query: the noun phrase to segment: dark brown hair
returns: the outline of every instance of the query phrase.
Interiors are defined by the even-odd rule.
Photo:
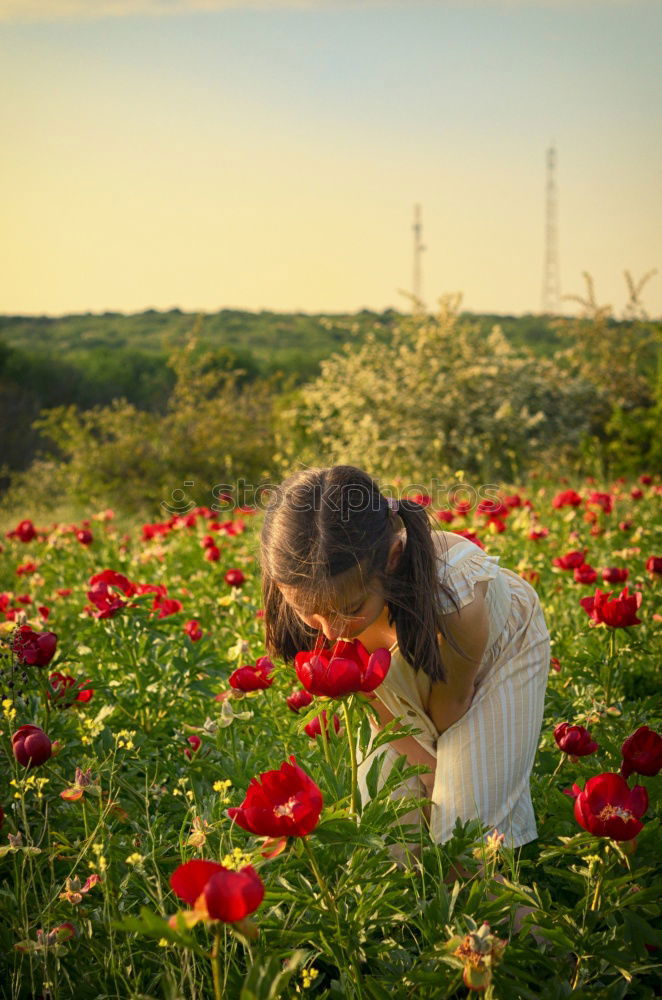
[[[387,559],[399,522],[375,481],[366,472],[349,464],[326,468],[306,468],[291,475],[276,490],[267,507],[261,534],[262,592],[266,633],[265,642],[268,655],[291,662],[298,651],[313,649],[321,634],[303,622],[281,595],[278,585],[297,587],[312,604],[325,603],[334,590],[332,578],[355,568],[361,581],[380,580],[388,607],[388,626],[395,624],[398,646],[406,661],[416,670],[421,669],[434,681],[445,681],[446,675],[438,640],[439,633],[457,649],[457,644],[445,632],[440,596],[447,595],[459,611],[457,597],[439,577],[439,559],[432,534],[432,522],[426,507],[410,499],[400,499],[398,512],[406,529],[406,543],[396,569],[386,573]]]

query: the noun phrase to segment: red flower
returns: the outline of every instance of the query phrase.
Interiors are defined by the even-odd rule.
[[[113,617],[128,604],[120,598],[116,591],[120,592],[127,596],[133,596],[137,591],[136,586],[130,582],[126,576],[113,570],[107,569],[100,573],[93,575],[88,582],[91,588],[87,593],[88,599],[96,606],[97,610],[93,615],[99,619],[105,619]]]
[[[158,618],[161,619],[179,612],[183,609],[183,604],[178,600],[157,595],[154,599],[152,606],[152,610],[159,610]]]
[[[653,477],[647,474],[643,474],[639,476],[639,482],[645,485],[651,485],[653,481]]]
[[[472,507],[471,502],[467,500],[458,500],[453,510],[453,514],[456,516],[460,516],[464,517],[468,516],[471,511]]]
[[[313,700],[313,696],[303,688],[295,688],[290,695],[286,698],[286,702],[291,710],[296,713],[298,713],[300,709],[308,706]]]
[[[35,572],[38,568],[37,564],[33,561],[28,561],[16,567],[16,575],[18,576],[30,574]]]
[[[574,550],[561,557],[555,557],[552,561],[553,566],[566,570],[573,570],[583,565],[585,560],[587,549],[582,550],[584,551]]]
[[[52,755],[52,744],[46,733],[39,727],[31,725],[23,725],[12,736],[12,746],[14,755],[19,764],[29,768],[41,765],[47,761]]]
[[[651,573],[658,574],[662,574],[662,557],[650,556],[646,563],[646,570]]]
[[[245,692],[269,688],[274,680],[268,675],[276,668],[267,656],[258,658],[255,665],[245,665],[235,670],[229,677],[230,686],[237,690]]]
[[[532,528],[528,535],[529,540],[537,541],[548,536],[549,532],[549,529],[545,527],[539,527],[537,528]]]
[[[574,569],[573,576],[575,582],[586,584],[593,584],[597,579],[597,571],[588,564],[582,564],[582,565]]]
[[[184,753],[188,759],[192,759],[192,754],[197,753],[200,748],[201,744],[201,740],[199,736],[195,734],[192,735],[187,738],[187,741],[192,749],[185,748]]]
[[[238,569],[231,569],[226,572],[224,578],[226,583],[233,587],[238,587],[242,585],[246,579],[242,571]]]
[[[321,720],[323,717],[325,731],[328,735],[328,722],[326,710],[323,710],[321,715],[315,716],[303,729],[312,740],[321,736]],[[333,724],[337,734],[340,729],[340,719],[335,713],[333,716]]]
[[[609,514],[613,510],[614,500],[613,496],[608,493],[604,493],[596,491],[592,491],[587,499],[587,504],[594,504],[600,506],[605,514]]]
[[[555,657],[551,657],[550,665],[552,669],[556,672],[561,672],[561,663],[559,659]]]
[[[576,507],[582,504],[582,498],[575,490],[567,490],[559,493],[552,499],[552,505],[555,509],[559,509],[565,506],[572,506]]]
[[[50,662],[55,654],[57,642],[57,634],[50,632],[37,633],[26,625],[22,625],[15,631],[13,638],[13,649],[19,661],[29,665],[44,666]]]
[[[444,523],[451,523],[454,519],[454,515],[451,511],[445,510],[439,510],[435,512],[435,517],[440,521]]]
[[[414,502],[422,506],[426,507],[430,506],[432,502],[432,498],[426,494],[417,494],[410,498]]]
[[[247,866],[237,871],[231,870],[216,862],[201,860],[191,860],[179,866],[171,875],[170,884],[174,892],[193,907],[196,919],[217,920],[229,923],[235,923],[243,920],[258,908],[264,897],[265,889],[260,877],[252,866]],[[194,920],[187,920],[187,924],[192,924]]]
[[[170,523],[156,523],[154,524],[146,524],[142,526],[142,537],[144,541],[152,540],[155,537],[159,535],[167,535],[172,530]]]
[[[219,548],[215,545],[205,546],[204,556],[205,560],[213,562],[217,562],[220,558],[221,553]]]
[[[564,752],[574,757],[586,756],[594,753],[600,745],[593,740],[590,734],[584,727],[563,722],[556,726],[553,734],[558,747]]]
[[[49,692],[49,696],[54,702],[62,707],[70,707],[76,701],[87,703],[92,699],[94,693],[93,689],[84,687],[89,681],[84,681],[77,684],[75,678],[69,675],[65,675],[59,672],[54,672],[49,675],[49,683],[53,693]],[[69,689],[76,688],[75,692]],[[70,699],[67,695],[73,695]]]
[[[620,531],[626,532],[631,530],[633,526],[633,521],[621,521],[618,526]]]
[[[576,820],[584,829],[597,836],[609,837],[617,841],[628,841],[637,836],[644,825],[640,822],[648,806],[648,795],[645,787],[639,786],[630,789],[622,775],[614,773],[602,773],[588,780],[583,791],[579,789],[575,800],[574,811]]]
[[[582,598],[579,603],[592,619],[591,624],[604,624],[610,627],[624,627],[641,624],[640,620],[636,617],[636,613],[641,604],[642,598],[641,591],[629,596],[627,585],[618,597],[610,600],[612,592],[604,593],[597,589],[594,596]]]
[[[662,768],[662,736],[647,726],[641,726],[632,735],[625,740],[622,746],[623,763],[620,772],[623,778],[627,778],[634,772],[641,775],[654,776],[658,774]]]
[[[27,543],[36,537],[37,532],[31,520],[27,519],[20,522],[16,528],[6,533],[6,538],[17,538],[22,542]]]
[[[605,582],[612,583],[621,583],[626,581],[630,572],[627,568],[619,567],[609,567],[602,570],[602,578]]]
[[[357,691],[371,692],[382,683],[390,668],[391,656],[387,649],[380,648],[370,655],[359,639],[349,642],[340,640],[334,644],[333,649],[322,649],[318,651],[302,651],[297,653],[294,660],[295,670],[301,683],[311,694],[339,698]]]
[[[637,487],[633,487],[630,492],[630,495],[633,500],[638,500],[643,498],[644,493],[641,489]]]
[[[484,515],[490,518],[502,518],[507,517],[510,511],[508,505],[497,499],[482,500],[478,505],[476,513]]]
[[[192,619],[184,623],[184,632],[188,635],[192,642],[197,642],[203,637],[203,633],[198,620]]]
[[[290,763],[284,762],[278,770],[267,771],[250,781],[244,801],[241,806],[228,809],[226,814],[242,828],[259,836],[276,837],[288,836],[299,837],[308,835],[317,825],[323,805],[322,792],[315,783],[296,763],[294,755],[289,757]]]
[[[454,533],[472,542],[482,549],[484,550],[486,548],[475,533],[467,529],[463,530],[459,530]]]
[[[92,532],[87,529],[81,529],[76,532],[76,536],[79,543],[85,546],[90,545],[93,541],[93,537]]]

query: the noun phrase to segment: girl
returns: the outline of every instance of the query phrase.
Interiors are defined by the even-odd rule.
[[[448,841],[457,820],[478,819],[503,834],[507,845],[517,847],[537,838],[530,792],[530,776],[540,732],[550,657],[549,635],[537,594],[529,584],[473,543],[452,532],[434,530],[426,508],[411,500],[387,500],[372,477],[357,467],[347,465],[298,471],[280,485],[266,512],[261,537],[262,582],[267,653],[290,662],[298,650],[313,649],[317,640],[359,639],[369,652],[386,646],[392,653],[390,672],[372,697],[381,726],[395,717],[415,728],[415,734],[379,747],[381,783],[400,753],[413,764],[426,764],[429,772],[402,787],[402,794],[427,795],[431,802],[425,813],[434,842]],[[359,770],[359,784],[364,804],[369,796],[365,778],[373,761],[372,738]]]

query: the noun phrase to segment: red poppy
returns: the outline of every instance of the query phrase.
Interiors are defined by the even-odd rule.
[[[264,886],[258,874],[252,866],[246,866],[238,870],[231,870],[216,862],[201,860],[191,860],[179,866],[170,876],[170,885],[174,892],[193,907],[193,914],[184,916],[189,926],[200,920],[218,921],[236,923],[243,920],[257,909],[264,897],[265,891]]]
[[[605,582],[614,584],[617,583],[622,583],[626,581],[629,574],[629,569],[622,567],[607,567],[602,570],[602,578]]]
[[[559,749],[573,757],[580,757],[592,754],[598,749],[599,744],[593,740],[589,732],[582,726],[563,722],[556,726],[554,733],[554,737]]]
[[[475,533],[467,529],[463,530],[459,530],[454,533],[472,542],[485,551],[485,547],[481,541]]]
[[[203,633],[198,620],[192,619],[185,623],[183,627],[185,632],[193,643],[198,641],[203,637]]]
[[[52,695],[49,691],[49,698],[62,707],[70,707],[76,701],[87,704],[92,698],[95,691],[91,688],[86,688],[87,680],[77,683],[74,677],[57,672],[49,674],[49,683],[52,690]]]
[[[158,610],[158,618],[161,619],[179,612],[183,609],[183,603],[176,599],[164,597],[158,594],[154,599],[152,606],[152,610]]]
[[[552,499],[552,505],[555,509],[559,509],[565,506],[571,506],[576,507],[582,504],[582,498],[575,490],[567,490],[559,493]]]
[[[267,656],[258,658],[255,665],[245,665],[235,670],[229,677],[230,686],[236,690],[247,692],[269,688],[274,681],[269,674],[276,668]]]
[[[567,553],[561,557],[556,557],[552,559],[552,565],[563,570],[573,570],[584,565],[586,553],[589,550],[585,549],[583,551],[575,550]]]
[[[276,837],[288,836],[299,837],[308,835],[317,826],[323,805],[322,792],[316,784],[296,763],[294,756],[290,756],[289,762],[284,762],[278,770],[267,771],[250,781],[244,801],[241,806],[228,809],[226,814],[244,829],[259,836]]]
[[[426,507],[430,506],[432,502],[432,498],[426,494],[417,494],[410,498],[414,502],[422,506]]]
[[[388,672],[391,660],[390,652],[385,648],[380,648],[370,655],[359,639],[349,642],[340,640],[334,644],[333,648],[298,652],[295,656],[294,662],[297,675],[304,688],[312,694],[336,698],[358,691],[371,692],[382,683]]]
[[[119,597],[118,591],[127,596],[133,596],[137,591],[136,586],[124,575],[115,571],[108,569],[91,577],[89,581],[90,589],[87,593],[88,598],[97,609],[93,616],[99,619],[113,618],[127,603]]]
[[[170,523],[156,523],[154,524],[146,524],[142,526],[142,537],[144,541],[152,540],[155,537],[159,535],[167,535],[172,530]]]
[[[628,778],[633,772],[645,776],[656,776],[662,768],[662,736],[647,726],[641,726],[623,742],[622,749],[623,762],[620,773],[624,778]]]
[[[555,657],[551,657],[550,665],[552,669],[556,672],[561,672],[561,663],[559,659]]]
[[[454,515],[451,511],[445,510],[439,510],[435,512],[435,517],[440,521],[446,523],[451,523],[454,519]]]
[[[326,712],[324,709],[320,715],[316,716],[303,728],[309,738],[314,739],[321,736],[321,721],[323,717],[325,731],[328,735],[328,728],[329,726]],[[340,729],[340,719],[335,713],[333,716],[333,723],[336,734]]]
[[[579,603],[590,617],[593,625],[603,623],[610,627],[624,627],[641,624],[640,620],[636,617],[636,613],[641,604],[642,598],[641,592],[629,595],[627,585],[618,597],[610,600],[612,592],[603,593],[597,588],[594,596],[582,598]]]
[[[81,529],[76,532],[76,536],[79,543],[85,546],[89,546],[93,541],[93,537],[92,532],[88,529]]]
[[[633,487],[630,492],[630,495],[633,500],[638,500],[644,498],[644,492],[638,487]]]
[[[25,575],[33,573],[37,570],[38,564],[33,561],[28,561],[24,563],[17,566],[16,571],[17,576]]]
[[[593,567],[588,564],[583,564],[573,570],[573,581],[584,584],[591,584],[596,582],[597,578],[597,572]]]
[[[597,491],[592,491],[587,499],[587,504],[594,504],[600,507],[605,514],[612,513],[614,502],[614,497],[610,494]]]
[[[22,542],[27,543],[36,537],[37,532],[31,520],[27,519],[21,521],[15,529],[6,533],[6,538],[17,538]]]
[[[653,481],[653,477],[648,474],[641,474],[638,481],[644,485],[651,485]]]
[[[55,653],[57,644],[57,635],[52,632],[36,632],[26,625],[22,625],[14,633],[12,647],[19,661],[29,665],[40,666],[45,666],[51,661]]]
[[[453,515],[464,517],[468,516],[471,511],[472,507],[471,502],[467,500],[459,500],[456,504],[453,510]]]
[[[537,541],[547,537],[549,533],[549,529],[545,527],[532,528],[528,535],[529,540]]]
[[[211,562],[215,562],[219,561],[221,553],[219,548],[215,544],[210,546],[206,546],[204,552],[204,559]]]
[[[200,748],[201,744],[201,740],[199,736],[195,734],[189,736],[187,740],[191,748],[186,748],[184,751],[185,756],[189,759],[193,759],[192,758],[193,753],[197,753]]]
[[[650,556],[646,563],[646,570],[651,573],[658,574],[662,574],[662,557]]]
[[[297,714],[301,708],[305,708],[313,701],[313,697],[309,692],[302,688],[295,688],[290,695],[286,698],[286,702],[291,710]]]
[[[500,500],[496,499],[483,500],[478,504],[477,513],[484,515],[490,518],[503,518],[507,517],[510,511],[508,506]]]
[[[32,725],[23,725],[12,736],[12,746],[14,755],[19,764],[28,768],[39,766],[47,761],[52,756],[52,746],[51,741],[45,732],[39,727]]]
[[[633,521],[621,521],[618,526],[621,531],[625,532],[630,531],[633,527]]]
[[[579,790],[577,785],[573,786],[573,791],[577,789],[574,808],[575,819],[584,829],[597,836],[609,837],[618,841],[628,841],[637,836],[644,825],[640,822],[648,806],[648,795],[644,786],[636,786],[631,790],[622,775],[614,773],[602,773],[588,780],[583,790]]]

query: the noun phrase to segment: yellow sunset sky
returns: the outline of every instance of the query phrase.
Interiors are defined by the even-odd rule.
[[[643,297],[651,315],[662,315],[660,184],[662,161],[660,41],[662,34],[662,4],[643,0],[372,2],[231,3],[207,0],[0,0],[1,175],[0,312],[14,314],[229,308],[317,311],[407,308],[400,290],[412,289],[412,206],[421,203],[423,220],[423,297],[429,305],[445,292],[462,291],[467,310],[516,313],[540,311],[543,264],[545,151],[554,142],[558,157],[560,275],[562,293],[583,292],[582,270],[594,275],[598,299],[620,310],[626,299],[624,268],[638,277],[657,267]]]

